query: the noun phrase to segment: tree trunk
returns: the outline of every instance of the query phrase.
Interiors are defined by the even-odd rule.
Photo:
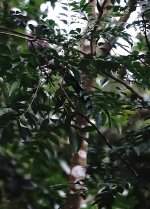
[[[89,140],[89,133],[83,133],[83,139],[86,138],[87,140],[83,140],[80,148],[78,152],[74,153],[71,161],[71,171],[69,179],[69,185],[70,189],[68,193],[67,200],[67,202],[63,208],[66,209],[80,209],[82,201],[84,201],[82,197],[81,193],[84,188],[84,185],[82,185],[82,180],[84,180],[86,176],[87,153],[88,149],[88,145],[87,141]],[[103,29],[108,26],[107,25],[106,23],[102,21],[103,17],[105,16],[109,16],[112,11],[113,6],[111,2],[111,0],[104,0],[100,10],[99,9],[99,13],[96,13],[97,1],[95,0],[90,0],[88,4],[92,5],[92,14],[89,15],[89,23],[91,19],[92,20],[95,20],[95,26],[93,30],[96,32],[98,28],[99,29]],[[83,50],[84,54],[89,54],[91,57],[96,56],[103,56],[108,55],[112,47],[110,43],[111,42],[117,38],[112,36],[108,37],[104,44],[100,47],[98,49],[96,45],[96,41],[91,34],[90,39],[88,45],[85,39],[82,48],[82,52]],[[124,25],[124,24],[128,19],[132,10],[129,9],[120,19],[116,24],[120,25]],[[85,78],[86,88],[89,92],[90,90],[91,92],[94,81],[93,79]],[[83,120],[82,118],[78,118],[78,123],[80,127],[84,127],[87,126],[87,121]],[[129,8],[133,8],[137,1],[133,1],[129,0],[128,4]],[[86,69],[83,69],[83,71],[86,75]]]

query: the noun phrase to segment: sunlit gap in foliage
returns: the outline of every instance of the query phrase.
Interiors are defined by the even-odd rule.
[[[131,44],[130,44],[122,38],[119,38],[117,41],[118,44],[117,44],[116,48],[113,48],[113,50],[111,52],[112,55],[117,55],[115,56],[122,55],[128,55],[130,54],[132,50],[132,46],[133,46],[138,42],[137,35],[140,31],[139,26],[136,26],[132,23],[137,20],[138,20],[139,17],[140,19],[141,13],[141,9],[139,4],[138,6],[137,6],[135,11],[131,13],[130,17],[127,22],[126,25],[126,26],[130,24],[132,25],[130,27],[126,27],[126,28],[125,32],[129,34],[130,36],[130,40]],[[126,4],[124,0],[121,0],[121,6],[126,6]],[[115,22],[114,23],[115,25]]]
[[[62,34],[66,34],[68,41],[71,36],[70,34],[72,30],[77,30],[75,29],[79,28],[82,30],[81,32],[85,30],[86,22],[87,21],[83,20],[83,14],[80,13],[72,10],[70,3],[74,1],[64,1],[64,0],[55,3],[55,7],[53,8],[50,2],[42,3],[40,9],[43,14],[46,13],[46,18],[43,19],[46,20],[50,19],[54,20],[57,25],[56,29],[57,28],[59,28]]]
[[[79,12],[71,11],[71,8],[70,3],[74,1],[61,1],[55,3],[55,7],[53,8],[50,2],[43,3],[40,8],[41,12],[47,14],[45,20],[51,19],[54,20],[57,25],[56,29],[59,29],[61,33],[67,35],[67,39],[69,40],[71,36],[71,31],[76,30],[77,28],[81,29],[81,33],[82,33],[86,30],[87,22],[84,18],[84,16],[83,12],[79,14]],[[135,45],[138,41],[136,37],[139,32],[139,28],[137,26],[133,26],[131,25],[130,27],[126,28],[125,32],[131,35],[130,39],[131,44],[120,37],[117,41],[117,43],[118,43],[116,48],[114,48],[111,52],[112,55],[117,55],[115,56],[122,55],[126,55],[130,54],[133,45]],[[138,19],[140,12],[140,6],[138,6],[136,10],[131,15],[129,19],[126,24],[131,24],[136,20]],[[121,6],[125,6],[127,4],[122,0],[120,3]],[[115,18],[114,16],[114,25],[117,20],[116,16]],[[78,2],[80,1],[75,1]]]

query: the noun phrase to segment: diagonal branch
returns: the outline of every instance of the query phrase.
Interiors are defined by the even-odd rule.
[[[59,86],[63,93],[70,103],[73,108],[77,113],[79,115],[84,119],[86,120],[84,121],[87,121],[94,129],[95,127],[95,129],[99,135],[107,145],[108,147],[112,149],[112,146],[107,139],[100,131],[97,127],[92,121],[91,123],[91,120],[81,112],[80,112],[78,108],[72,101],[69,97],[67,93],[61,84],[59,84]]]
[[[65,90],[61,84],[59,84],[59,86],[65,96],[70,103],[72,107],[77,113],[80,116],[94,128],[105,143],[110,149],[113,149],[113,147],[108,140],[101,132],[96,125],[92,122],[91,122],[89,118],[79,111],[78,107],[76,107],[76,106],[72,101]],[[135,177],[139,177],[139,175],[130,163],[125,159],[123,158],[125,157],[119,156],[118,156],[123,163],[124,161],[124,163],[129,169]]]
[[[116,77],[114,73],[113,74],[112,70],[110,74],[109,72],[105,70],[104,72],[106,75],[119,83],[121,83],[123,85],[132,92],[133,95],[138,98],[144,102],[144,98],[134,89],[128,84],[123,80],[119,79],[121,78]]]
[[[14,31],[4,27],[0,26],[0,33],[6,34],[12,36],[13,36],[24,39],[28,41],[32,41],[36,40],[34,36],[28,35],[18,32]]]

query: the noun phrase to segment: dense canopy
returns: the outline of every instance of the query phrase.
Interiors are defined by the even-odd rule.
[[[33,0],[3,0],[0,4],[0,209],[78,209],[82,208],[91,209],[150,209],[150,203],[150,81],[150,1],[122,0],[99,0],[81,1],[53,0],[49,1]]]

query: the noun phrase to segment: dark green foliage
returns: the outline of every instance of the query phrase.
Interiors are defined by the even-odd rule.
[[[0,147],[0,209],[48,209],[63,205],[68,188],[68,179],[66,172],[73,152],[78,150],[83,138],[82,133],[89,132],[90,136],[89,144],[87,168],[87,178],[82,182],[86,189],[80,192],[85,199],[91,195],[93,200],[87,203],[87,208],[110,209],[120,208],[125,209],[145,209],[150,207],[150,183],[149,179],[150,173],[149,164],[150,156],[149,93],[150,84],[149,51],[143,36],[139,36],[136,46],[131,35],[125,30],[137,25],[144,30],[144,25],[141,20],[126,24],[126,28],[121,25],[110,25],[111,17],[121,17],[128,8],[121,6],[119,0],[110,2],[117,3],[113,8],[113,16],[102,20],[109,26],[104,29],[99,28],[96,21],[84,31],[78,26],[72,25],[79,20],[88,23],[87,14],[91,16],[91,5],[83,0],[79,2],[73,1],[68,4],[62,2],[62,11],[59,15],[60,22],[67,26],[61,29],[54,19],[45,19],[48,15],[45,10],[44,14],[39,9],[43,1],[31,1],[25,4],[21,1],[3,1],[0,5]],[[105,50],[101,39],[107,41],[110,36],[115,38],[110,43],[110,49],[114,49],[118,46],[127,49],[124,45],[118,42],[117,38],[122,38],[132,49],[128,55],[114,55],[107,53],[103,56],[83,53],[78,46],[83,39],[94,40],[97,46]],[[86,79],[98,79],[91,92],[87,87]],[[80,128],[77,117],[83,117],[87,122],[87,127]],[[130,86],[146,98],[145,102],[127,86]],[[68,20],[68,9],[74,11],[73,20]],[[54,9],[58,1],[53,0],[50,4]],[[102,8],[98,0],[97,5],[100,14]],[[25,35],[28,27],[31,31],[31,35]],[[38,26],[35,26],[30,20],[35,20]],[[110,75],[115,75],[119,80],[113,79]],[[132,6],[129,11],[134,11],[136,6]],[[93,122],[87,121],[90,116]],[[127,82],[126,87],[121,81]],[[67,27],[71,27],[70,32]],[[141,110],[145,111],[143,115]],[[15,7],[17,10],[11,9]]]

